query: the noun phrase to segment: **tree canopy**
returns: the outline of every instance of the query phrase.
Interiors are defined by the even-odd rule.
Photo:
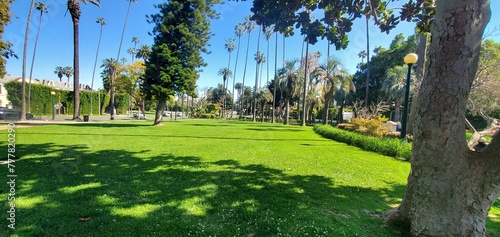
[[[11,16],[10,11],[10,4],[14,1],[12,0],[7,0],[5,1],[1,1],[0,4],[0,59],[0,78],[4,78],[2,77],[6,74],[5,67],[6,60],[10,57],[17,57],[15,53],[13,52],[11,48],[12,44],[10,42],[6,42],[2,40],[2,35],[4,31],[4,26],[8,24],[10,21]]]
[[[363,16],[372,17],[382,32],[388,33],[391,29],[395,28],[398,23],[402,21],[412,21],[417,23],[417,28],[422,31],[428,31],[435,11],[434,0],[410,0],[406,3],[402,4],[398,13],[388,6],[390,1],[377,0],[365,1],[361,0],[345,1],[341,0],[321,1],[298,0],[286,1],[282,3],[278,1],[254,0],[252,10],[254,14],[252,17],[259,25],[269,26],[273,25],[275,30],[284,33],[291,27],[301,28],[301,34],[305,36],[308,43],[315,44],[319,38],[327,38],[329,42],[335,45],[337,50],[346,48],[349,42],[347,33],[352,30],[353,21]],[[311,16],[310,12],[321,12],[324,17],[320,19],[315,19]]]

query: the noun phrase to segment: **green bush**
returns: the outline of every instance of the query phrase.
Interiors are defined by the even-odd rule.
[[[367,136],[354,132],[347,131],[327,125],[314,125],[314,131],[320,135],[326,138],[341,142],[347,143],[347,144],[359,147],[364,150],[376,152],[385,155],[399,158],[403,158],[409,160],[411,156],[411,144],[400,140],[395,138],[382,138]]]
[[[57,90],[52,87],[36,84],[32,84],[31,89],[31,113],[36,115],[41,114],[52,114],[52,98],[50,94],[53,90],[56,94],[54,99],[56,104],[60,102],[63,103],[65,114],[72,114],[74,110],[73,95],[73,91],[61,90]],[[92,96],[92,108],[93,113],[97,114],[99,107],[99,94],[95,91],[91,96],[91,91],[80,91],[80,112],[82,115],[86,115],[90,114],[90,97]],[[20,109],[21,107],[21,93],[22,83],[20,82],[12,81],[4,84],[7,91],[7,98],[12,104],[13,108]],[[115,105],[119,114],[125,114],[128,109],[128,95],[124,94],[116,94],[115,97],[116,102]],[[104,113],[105,109],[109,104],[110,100],[109,96],[102,90],[100,94],[101,108],[101,113]],[[28,88],[26,88],[26,96],[28,96]],[[27,99],[26,101],[26,107],[28,111]]]

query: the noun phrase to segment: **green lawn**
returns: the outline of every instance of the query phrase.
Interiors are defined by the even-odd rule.
[[[390,230],[382,228],[379,215],[401,201],[410,167],[408,163],[362,150],[323,138],[313,132],[311,127],[303,127],[209,120],[167,121],[163,127],[152,127],[150,121],[139,121],[38,126],[29,128],[17,128],[16,155],[22,157],[16,164],[16,231],[8,230],[6,217],[8,188],[6,175],[0,175],[0,199],[2,204],[0,236],[246,236],[251,233],[262,236],[399,236]],[[500,235],[500,208],[498,204],[491,212],[488,227]],[[1,165],[2,173],[7,175],[7,166]],[[7,139],[0,142],[6,152]],[[8,131],[2,130],[0,135],[5,138]]]

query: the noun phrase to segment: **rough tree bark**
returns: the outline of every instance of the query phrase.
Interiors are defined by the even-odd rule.
[[[488,146],[480,152],[473,152],[467,145],[464,120],[467,100],[477,67],[483,31],[490,18],[490,0],[437,0],[437,10],[431,30],[432,35],[429,53],[429,66],[419,94],[415,120],[413,155],[411,162],[411,172],[408,178],[408,184],[405,197],[399,207],[388,212],[386,216],[386,224],[406,224],[412,236],[486,236],[485,224],[489,210],[500,194],[500,158],[500,138],[497,132]]]

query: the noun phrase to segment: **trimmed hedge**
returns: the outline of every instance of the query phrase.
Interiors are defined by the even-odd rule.
[[[52,91],[56,92],[55,99],[55,103],[61,102],[64,107],[65,114],[72,114],[74,109],[73,98],[73,91],[61,90],[57,90],[52,87],[36,84],[32,84],[31,91],[31,113],[35,115],[41,114],[42,115],[47,115],[52,113],[52,99],[50,93]],[[7,98],[12,104],[13,108],[20,109],[21,107],[21,92],[22,82],[12,81],[4,84],[7,91]],[[90,99],[91,95],[90,91],[80,91],[80,115],[86,115],[90,114]],[[128,107],[128,100],[129,96],[125,94],[115,94],[115,104],[118,114],[126,114]],[[105,109],[109,104],[110,100],[110,96],[103,91],[100,92],[101,113],[105,113]],[[92,108],[93,114],[97,114],[99,109],[99,94],[95,91],[92,95]],[[28,88],[26,88],[26,96],[28,96]]]
[[[346,143],[350,145],[356,146],[364,150],[376,152],[385,155],[393,157],[402,158],[408,161],[411,157],[412,151],[412,147],[411,143],[407,143],[396,138],[381,138],[371,137],[333,127],[329,125],[314,125],[314,131],[323,137],[331,139],[337,141]]]

